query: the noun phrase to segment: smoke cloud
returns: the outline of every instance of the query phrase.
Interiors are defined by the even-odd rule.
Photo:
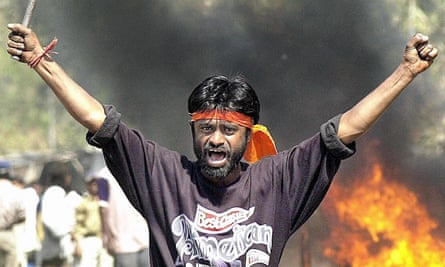
[[[105,102],[109,101],[118,106],[129,123],[140,129],[149,137],[165,145],[186,153],[191,151],[190,140],[187,127],[186,100],[193,87],[208,76],[217,74],[245,76],[257,91],[262,103],[261,121],[270,127],[280,149],[284,149],[315,133],[322,122],[350,107],[380,82],[399,62],[407,36],[400,41],[399,32],[389,26],[381,27],[387,17],[376,17],[373,11],[378,4],[344,1],[329,3],[322,1],[240,1],[220,1],[216,0],[196,1],[109,1],[105,0],[87,1],[69,0],[59,1],[39,0],[34,21],[36,31],[41,23],[54,31],[42,33],[50,39],[52,34],[60,38],[58,59],[82,85]],[[386,120],[390,120],[394,112],[403,105],[403,99],[386,115]],[[177,131],[184,128],[184,138],[178,138]],[[399,125],[386,130],[397,130]],[[398,141],[402,135],[396,133]]]

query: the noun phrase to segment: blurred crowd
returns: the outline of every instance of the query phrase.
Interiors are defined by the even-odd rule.
[[[148,249],[149,245],[147,224],[140,214],[132,207],[114,178],[105,166],[97,172],[86,174],[83,178],[86,191],[78,192],[72,189],[72,175],[66,165],[62,162],[53,166],[46,182],[36,181],[26,184],[23,179],[15,174],[9,161],[0,160],[0,267],[109,267],[144,267],[149,266],[149,260]]]

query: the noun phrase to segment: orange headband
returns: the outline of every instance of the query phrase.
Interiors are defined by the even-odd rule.
[[[206,119],[212,119],[223,120],[236,123],[247,128],[252,128],[253,126],[253,120],[250,116],[243,114],[239,112],[231,111],[221,111],[217,109],[212,110],[208,111],[196,112],[191,114],[192,121],[194,121]]]
[[[212,119],[223,120],[235,123],[244,127],[251,129],[251,136],[250,140],[247,145],[246,150],[244,154],[244,159],[251,163],[255,162],[266,156],[278,154],[272,137],[268,130],[265,126],[259,124],[253,125],[253,120],[250,116],[243,114],[239,112],[231,111],[223,111],[216,109],[213,110],[198,112],[191,114],[191,121],[194,121],[206,119]]]

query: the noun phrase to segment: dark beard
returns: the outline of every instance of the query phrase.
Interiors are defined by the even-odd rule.
[[[197,163],[200,168],[203,175],[210,178],[217,180],[221,180],[228,176],[238,165],[242,158],[246,148],[247,142],[245,142],[240,149],[233,152],[231,151],[227,151],[228,159],[228,163],[224,166],[215,168],[207,165],[206,157],[205,156],[208,152],[208,145],[202,150],[194,141],[194,152],[197,158]]]

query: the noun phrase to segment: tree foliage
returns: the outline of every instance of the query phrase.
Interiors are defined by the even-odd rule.
[[[13,61],[4,49],[0,55],[0,122],[0,135],[2,139],[0,146],[0,154],[20,153],[26,151],[38,151],[43,152],[60,149],[74,149],[85,146],[84,136],[86,131],[72,121],[57,101],[54,101],[54,96],[34,71],[29,71],[27,65]],[[18,21],[12,18],[19,17],[22,11],[19,1],[5,1],[0,7],[1,11],[0,16],[0,24],[4,26],[0,28],[0,39],[6,47],[6,39],[8,32],[6,27],[7,23]]]

